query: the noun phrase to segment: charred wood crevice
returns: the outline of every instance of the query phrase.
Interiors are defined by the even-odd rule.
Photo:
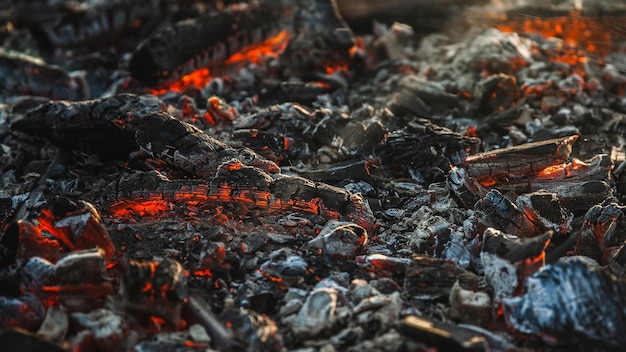
[[[58,66],[48,64],[39,59],[23,54],[8,52],[0,47],[0,65],[2,78],[0,81],[0,95],[5,95],[9,96],[16,93],[27,95],[41,96],[53,99],[75,100],[86,99],[89,95],[87,83],[82,80],[80,76],[74,76],[70,74],[64,69]]]
[[[169,208],[168,203],[179,204],[190,202],[204,207],[213,204],[236,204],[269,212],[276,211],[293,211],[314,214],[329,219],[352,221],[370,231],[377,229],[376,221],[367,203],[360,195],[351,193],[343,189],[311,181],[300,177],[280,175],[272,176],[255,167],[246,166],[236,163],[225,163],[210,182],[198,180],[170,180],[157,173],[136,173],[123,176],[102,191],[98,203],[106,208],[110,213],[123,214],[141,214],[143,208],[148,215],[154,208],[163,211]]]
[[[404,128],[390,133],[380,145],[376,146],[374,150],[385,165],[411,172],[416,170],[428,172],[428,168],[437,167],[448,173],[452,164],[458,165],[464,160],[467,148],[479,144],[479,139],[462,135],[444,127],[439,126],[425,119],[416,119]]]
[[[80,149],[90,152],[94,152],[104,157],[126,158],[130,152],[137,150],[137,145],[135,141],[136,124],[145,115],[152,112],[161,111],[164,107],[162,102],[154,96],[139,96],[128,94],[123,94],[110,98],[77,102],[57,101],[43,104],[29,111],[19,119],[13,122],[11,126],[13,130],[48,139],[51,143],[73,149]]]
[[[50,51],[60,48],[71,48],[80,50],[89,47],[96,49],[102,48],[121,40],[123,34],[140,30],[146,31],[156,25],[158,19],[164,16],[166,12],[166,0],[134,0],[128,1],[114,0],[101,2],[89,2],[79,5],[62,3],[56,6],[44,5],[33,2],[21,2],[16,10],[18,19],[26,21],[37,21],[29,27],[43,50]],[[33,18],[32,12],[40,12],[42,16]]]
[[[280,1],[255,0],[249,3],[232,6],[223,11],[207,13],[197,18],[185,20],[157,31],[138,46],[133,55],[129,64],[129,69],[132,76],[143,84],[150,86],[157,86],[176,81],[185,75],[195,70],[206,67],[220,67],[227,58],[245,46],[260,42],[269,35],[278,31],[278,24],[281,20],[282,8]]]
[[[356,49],[356,42],[351,29],[342,19],[334,0],[297,0],[297,12],[294,17],[294,36],[281,56],[281,60],[294,69],[294,74],[323,68],[328,66],[349,64]]]

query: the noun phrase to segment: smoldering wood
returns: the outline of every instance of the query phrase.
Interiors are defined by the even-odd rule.
[[[5,51],[4,49],[0,48],[0,74],[3,78],[0,82],[0,94],[7,97],[22,95],[28,95],[41,96],[53,99],[59,99],[76,100],[85,99],[89,96],[87,84],[78,76],[72,76],[64,69],[58,66],[46,63],[42,60],[34,57],[19,53]]]
[[[192,323],[196,322],[204,327],[214,343],[221,350],[225,351],[230,350],[236,345],[236,341],[234,341],[232,335],[226,328],[222,322],[213,313],[209,308],[209,304],[199,295],[191,293],[183,307],[182,315],[184,319]]]
[[[501,175],[533,175],[548,167],[562,163],[568,159],[572,151],[573,143],[578,139],[577,135],[567,137],[529,143],[511,147],[475,154],[468,157],[465,161],[465,166],[471,176],[478,179],[491,178]]]
[[[235,149],[208,135],[194,126],[164,113],[153,113],[142,117],[136,132],[135,139],[140,148],[152,156],[158,158],[172,167],[197,177],[212,178],[221,164],[231,159],[235,159],[247,165],[253,165],[271,173],[277,173],[281,171],[276,164],[264,158],[247,148]]]
[[[212,11],[197,18],[185,20],[157,31],[137,47],[132,56],[129,66],[130,74],[136,79],[147,86],[156,86],[177,81],[183,76],[201,68],[210,67],[221,67],[228,57],[244,47],[255,43],[259,43],[271,34],[277,32],[283,11],[280,1],[272,1],[261,0],[229,7],[223,11],[218,12]]]
[[[171,202],[175,204],[185,204],[185,202],[200,202],[200,206],[210,207],[216,204],[236,204],[268,211],[292,211],[316,214],[328,219],[352,221],[370,231],[376,228],[375,219],[365,200],[360,196],[339,188],[311,181],[300,177],[279,175],[275,179],[260,169],[239,164],[232,168],[226,166],[209,182],[198,180],[170,180],[156,173],[136,173],[124,176],[104,189],[98,202],[110,212],[118,212],[130,209],[137,203],[153,201]]]
[[[122,94],[107,98],[77,102],[57,101],[44,104],[27,112],[24,116],[11,124],[11,129],[47,139],[55,144],[69,148],[97,153],[104,157],[126,159],[128,154],[140,148],[174,168],[197,177],[213,177],[221,163],[234,158],[246,164],[258,166],[267,171],[274,173],[280,171],[274,163],[263,158],[247,148],[235,149],[212,137],[195,127],[163,112],[165,107],[161,100],[151,95]]]
[[[497,190],[492,189],[485,197],[476,203],[475,208],[475,216],[478,222],[486,227],[493,227],[506,233],[514,235],[518,237],[533,237],[541,234],[541,232],[526,216],[517,206]]]

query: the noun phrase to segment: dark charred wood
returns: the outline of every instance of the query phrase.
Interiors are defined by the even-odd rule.
[[[341,17],[338,11],[334,0],[296,0],[297,9],[294,19],[294,36],[281,56],[281,60],[294,70],[293,74],[298,74],[312,70],[321,69],[330,66],[343,65],[351,62],[356,46],[356,41],[351,30]]]
[[[524,144],[508,148],[499,149],[469,156],[465,162],[469,175],[478,179],[491,178],[500,175],[533,175],[544,169],[551,166],[560,164],[568,159],[572,151],[572,146],[579,136],[574,136]]]
[[[157,98],[153,96],[138,96],[130,94],[122,94],[110,98],[78,102],[57,101],[41,105],[31,110],[18,120],[14,121],[11,126],[13,130],[27,133],[34,136],[45,138],[54,144],[69,148],[98,153],[104,157],[126,159],[129,153],[138,149],[135,139],[136,123],[146,114],[164,110],[163,103]]]
[[[434,300],[443,299],[447,300],[453,287],[458,280],[463,288],[472,289],[478,289],[480,279],[474,274],[458,267],[451,261],[427,257],[415,257],[407,267],[404,287],[406,294],[415,299],[422,300]]]
[[[498,191],[493,189],[482,199],[475,204],[475,213],[478,223],[486,227],[492,227],[509,234],[519,237],[533,237],[541,234],[541,232],[526,216],[517,206]]]
[[[384,2],[379,2],[375,0],[358,1],[350,0],[336,0],[339,11],[352,28],[360,32],[370,32],[375,21],[386,23],[401,22],[410,25],[418,32],[430,32],[445,29],[453,20],[461,20],[462,10],[470,5],[482,5],[488,3],[488,0],[472,0],[468,1],[458,0],[447,0],[434,2],[426,0],[414,0],[410,1],[398,0],[392,0]]]
[[[124,176],[104,189],[99,202],[108,209],[110,213],[143,215],[136,207],[149,209],[144,212],[150,214],[149,206],[141,206],[142,203],[163,203],[184,204],[188,202],[200,203],[200,207],[211,207],[217,204],[237,204],[270,212],[275,211],[292,211],[315,214],[328,219],[351,221],[370,231],[377,229],[375,218],[364,199],[359,194],[353,194],[343,189],[297,177],[278,175],[271,176],[260,169],[233,162],[224,164],[210,182],[195,180],[187,180],[171,181],[157,173],[137,173]],[[167,207],[160,210],[164,211]]]
[[[31,110],[11,125],[12,129],[50,140],[54,144],[70,148],[97,153],[105,157],[127,159],[128,154],[139,147],[173,168],[198,177],[213,177],[219,166],[224,162],[234,158],[248,165],[257,166],[268,172],[279,172],[278,167],[272,162],[264,159],[249,149],[234,149],[198,129],[163,112],[164,103],[156,97],[148,95],[140,96],[129,94],[123,94],[108,98],[73,103],[61,101],[48,103]]]
[[[522,239],[509,237],[500,232],[486,231],[483,241],[483,251],[494,254],[513,263],[519,262],[528,259],[532,261],[543,256],[544,252],[551,240],[552,236],[551,232],[532,238],[526,238]]]
[[[455,351],[462,351],[466,352],[473,351],[490,351],[486,338],[477,333],[470,330],[464,329],[450,323],[439,322],[423,317],[409,315],[403,319],[401,327],[401,332],[408,337],[415,341],[438,350]]]
[[[57,6],[53,8],[39,7],[40,11],[54,14],[54,16],[45,16],[32,25],[31,29],[40,43],[41,47],[50,51],[61,48],[69,48],[80,49],[86,47],[94,49],[102,48],[120,40],[122,34],[152,27],[156,24],[156,20],[165,14],[165,0],[154,0],[144,1],[138,0],[126,1],[116,0],[103,2],[86,3],[81,6],[67,6],[63,8]],[[22,18],[31,21],[28,17],[33,8],[38,5],[28,2],[20,4],[18,11]]]
[[[450,164],[459,164],[464,157],[466,148],[479,143],[479,139],[464,136],[447,128],[436,125],[428,120],[418,119],[401,130],[395,131],[388,135],[382,144],[377,146],[374,150],[383,163],[392,167],[417,170],[433,166],[437,166],[446,171],[450,169]]]
[[[235,342],[232,336],[221,321],[213,313],[208,303],[201,297],[192,293],[189,296],[185,305],[183,306],[182,317],[189,322],[194,323],[198,323],[204,327],[218,349],[224,351],[233,350]]]
[[[539,335],[548,343],[577,345],[583,348],[604,351],[613,350],[625,342],[626,337],[617,332],[626,329],[624,317],[626,290],[625,282],[607,273],[588,258],[580,257],[562,258],[558,263],[547,266],[539,272],[528,278],[526,285],[526,292],[523,296],[503,300],[504,315],[509,326],[523,333]]]
[[[226,59],[237,51],[248,45],[260,42],[272,33],[277,32],[278,23],[282,14],[282,9],[279,1],[268,1],[262,0],[230,7],[223,11],[209,13],[194,19],[185,20],[157,31],[137,47],[128,66],[132,76],[143,84],[150,86],[155,86],[179,80],[183,76],[201,68],[210,67],[221,67]]]
[[[71,75],[61,67],[48,64],[39,59],[27,55],[7,52],[0,48],[0,74],[3,78],[0,82],[0,94],[5,96],[22,95],[36,95],[54,99],[78,100],[88,98],[89,93],[86,84],[80,77]]]
[[[256,166],[268,172],[275,173],[279,172],[278,166],[274,163],[263,158],[248,148],[234,149],[222,142],[208,135],[194,126],[176,119],[164,113],[145,115],[139,123],[136,134],[136,142],[140,147],[151,155],[162,160],[167,164],[173,167],[195,176],[209,178],[213,177],[222,163],[232,159],[236,159],[247,165]]]

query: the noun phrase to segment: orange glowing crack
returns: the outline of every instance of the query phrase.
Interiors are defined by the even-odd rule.
[[[281,31],[276,35],[259,44],[246,47],[231,56],[224,62],[224,66],[228,66],[247,62],[258,64],[270,58],[277,58],[280,53],[284,51],[290,38],[289,32],[285,31]],[[183,92],[190,87],[196,87],[202,89],[211,81],[212,77],[210,70],[207,68],[202,68],[184,76],[178,81],[167,86],[151,90],[151,94],[157,95],[162,95],[169,92]]]
[[[597,18],[580,16],[580,14],[573,14],[570,16],[566,16],[550,18],[526,17],[513,20],[495,27],[501,31],[508,32],[538,33],[546,37],[554,37],[561,38],[566,45],[580,47],[586,49],[588,52],[600,55],[605,55],[611,49],[612,41],[611,31],[617,24],[620,19],[608,17]]]

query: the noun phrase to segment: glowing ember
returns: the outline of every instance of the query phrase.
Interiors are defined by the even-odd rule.
[[[575,47],[581,47],[585,49],[590,53],[601,55],[605,55],[611,48],[612,44],[611,28],[615,28],[618,20],[617,18],[605,17],[600,18],[588,17],[583,17],[576,13],[571,16],[548,18],[529,17],[521,18],[495,27],[502,31],[510,32],[538,33],[546,37],[554,37],[562,39],[565,45]]]
[[[286,31],[283,30],[273,37],[258,45],[249,46],[234,54],[226,60],[225,65],[231,65],[241,63],[250,62],[259,64],[269,58],[276,58],[285,49],[290,38],[290,34]]]
[[[275,36],[257,45],[249,46],[234,54],[225,61],[223,65],[227,66],[245,63],[254,63],[259,64],[270,58],[277,58],[285,48],[290,38],[290,34],[286,31],[281,31]],[[212,78],[211,71],[207,68],[202,68],[182,77],[180,80],[168,86],[157,89],[151,90],[151,94],[158,95],[162,95],[169,92],[182,92],[191,87],[203,88]]]

